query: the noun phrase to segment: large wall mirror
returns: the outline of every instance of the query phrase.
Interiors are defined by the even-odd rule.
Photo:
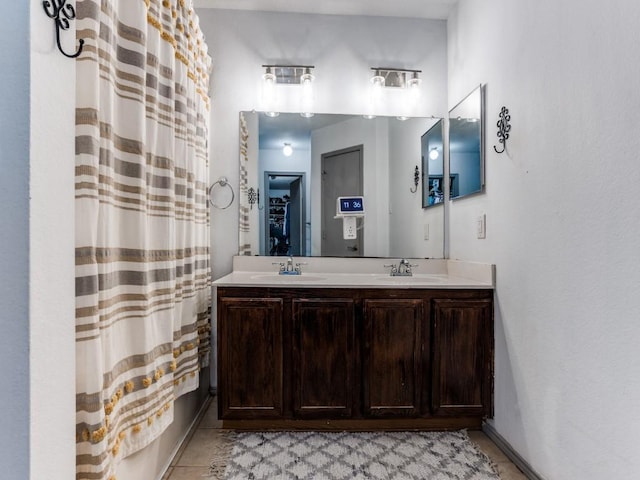
[[[442,119],[428,117],[401,119],[394,117],[365,118],[361,115],[317,114],[307,118],[295,113],[282,113],[274,117],[256,111],[240,113],[240,204],[239,235],[240,255],[338,256],[444,258],[444,214],[441,209],[422,209],[422,196],[413,184],[414,169],[422,164],[424,135],[438,125],[441,132]],[[365,217],[357,221],[357,239],[344,240],[342,220],[335,218],[337,196],[363,195],[365,203]],[[442,175],[442,158],[440,154],[440,170],[433,166],[433,175]],[[440,152],[442,148],[442,134],[440,134]]]
[[[484,178],[484,141],[483,128],[484,97],[482,86],[478,86],[449,112],[449,146],[450,198],[454,199],[483,192],[485,183]]]

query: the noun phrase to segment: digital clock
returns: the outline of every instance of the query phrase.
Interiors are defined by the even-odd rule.
[[[364,201],[362,196],[351,196],[347,197],[337,197],[337,215],[359,215],[364,214]]]

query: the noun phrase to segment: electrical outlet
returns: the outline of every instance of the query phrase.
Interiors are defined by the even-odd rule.
[[[477,233],[477,238],[480,239],[485,239],[486,237],[486,216],[487,215],[483,214],[479,216],[478,215],[476,223]]]
[[[425,241],[429,240],[429,224],[427,223],[425,224],[424,225],[424,239]]]
[[[346,240],[355,239],[357,238],[356,227],[356,221],[357,221],[356,217],[343,217],[343,238]]]

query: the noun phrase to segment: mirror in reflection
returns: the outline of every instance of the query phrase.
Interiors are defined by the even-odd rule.
[[[443,181],[444,175],[443,131],[443,121],[439,120],[436,124],[431,127],[421,138],[422,174],[422,207],[426,208],[438,205],[444,203],[444,185]]]
[[[483,129],[483,86],[479,86],[449,112],[449,156],[450,178],[450,198],[454,199],[484,191],[484,152]]]
[[[431,212],[422,209],[422,196],[410,191],[416,166],[421,164],[422,138],[434,125],[443,123],[439,118],[410,118],[405,121],[392,117],[365,118],[359,115],[317,114],[307,119],[295,113],[282,113],[274,118],[260,112],[240,112],[240,255],[339,256],[443,258],[444,251],[443,234],[444,214],[436,209]],[[347,227],[344,220],[336,215],[336,198],[362,195],[366,204],[366,212]],[[252,188],[260,193],[260,202],[249,204],[247,192]]]

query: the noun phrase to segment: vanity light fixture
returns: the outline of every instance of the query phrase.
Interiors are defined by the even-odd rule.
[[[273,64],[269,65],[261,65],[265,68],[265,72],[262,77],[265,82],[270,82],[275,84],[306,85],[311,85],[315,78],[311,71],[316,67],[309,65],[284,65]]]
[[[292,155],[293,151],[292,147],[290,143],[284,143],[283,152],[283,153],[286,157],[290,157]]]
[[[261,66],[266,70],[262,76],[264,83],[264,90],[271,95],[265,95],[265,101],[269,104],[273,103],[275,98],[275,86],[279,84],[292,85],[298,85],[302,87],[300,98],[301,103],[299,111],[303,112],[302,116],[308,118],[313,116],[313,91],[312,87],[315,77],[312,72],[315,67],[311,65],[290,65],[270,64]]]
[[[419,77],[421,70],[380,67],[371,67],[371,69],[374,73],[370,80],[374,87],[416,88],[420,86],[421,80]]]
[[[432,148],[429,152],[429,158],[432,160],[437,160],[439,157],[439,152],[437,147],[432,147]]]

